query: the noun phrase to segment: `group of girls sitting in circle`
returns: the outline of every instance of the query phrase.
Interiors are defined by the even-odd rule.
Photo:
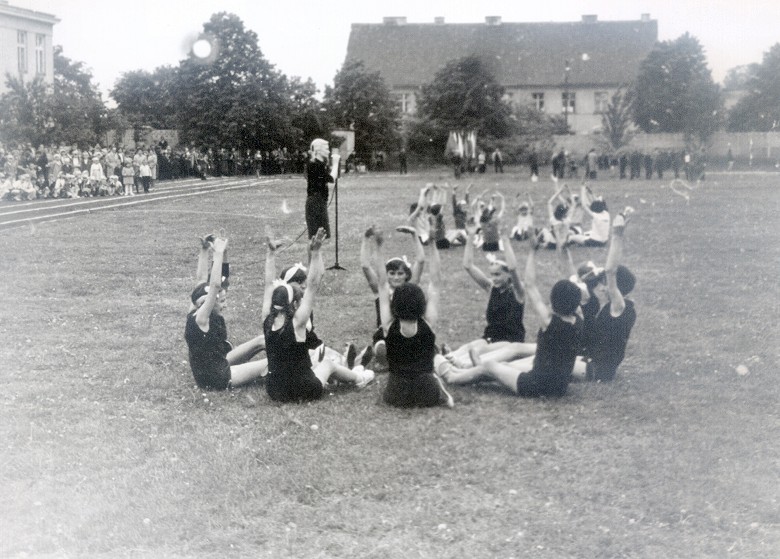
[[[185,337],[189,350],[189,360],[196,383],[200,388],[220,390],[249,383],[265,376],[268,394],[274,400],[283,402],[319,399],[330,380],[351,383],[360,389],[374,380],[374,372],[364,367],[373,358],[373,348],[369,345],[360,355],[350,343],[345,355],[325,346],[313,330],[313,306],[324,272],[320,249],[326,234],[322,228],[309,242],[310,264],[308,271],[301,263],[288,267],[276,277],[276,251],[281,244],[267,231],[266,282],[262,311],[263,334],[235,348],[227,341],[227,331],[222,311],[225,307],[229,280],[229,265],[226,261],[227,239],[220,235],[210,235],[202,239],[197,271],[199,282],[191,294],[192,304],[187,316]],[[266,358],[251,360],[265,349]],[[208,270],[208,260],[212,260],[210,274]]]
[[[376,327],[372,340],[359,355],[351,343],[343,354],[324,345],[313,330],[313,309],[325,269],[319,252],[326,234],[321,228],[309,243],[309,265],[296,264],[276,275],[276,253],[280,243],[267,231],[266,281],[262,313],[263,334],[235,348],[229,345],[222,310],[225,305],[229,276],[224,235],[213,235],[202,239],[198,267],[198,284],[192,293],[185,333],[192,370],[197,384],[204,389],[223,389],[263,378],[270,399],[281,402],[319,400],[331,382],[362,388],[375,380],[375,373],[367,367],[372,361],[389,372],[383,395],[385,403],[399,407],[454,406],[454,400],[446,386],[494,382],[523,397],[563,397],[572,379],[612,381],[622,360],[636,316],[633,304],[627,297],[634,287],[635,277],[622,263],[624,230],[633,211],[629,206],[611,220],[606,213],[608,251],[603,269],[589,261],[575,269],[569,247],[574,244],[594,245],[576,240],[601,235],[606,205],[583,186],[579,202],[594,221],[590,232],[572,229],[566,202],[567,188],[558,189],[550,202],[550,227],[562,276],[545,301],[537,286],[536,265],[537,251],[544,246],[541,232],[533,228],[531,198],[518,205],[518,222],[510,238],[502,219],[505,198],[499,194],[482,194],[469,202],[469,188],[463,201],[448,189],[426,184],[411,211],[408,224],[396,229],[411,233],[416,253],[412,264],[403,256],[384,259],[385,234],[374,225],[364,232],[360,253],[361,266],[375,299]],[[447,344],[437,344],[435,331],[439,316],[441,285],[440,247],[452,246],[462,238],[464,271],[488,294],[485,328],[481,337],[452,350]],[[441,227],[440,218],[448,196],[463,215],[462,230],[454,234]],[[526,301],[538,315],[541,323],[534,343],[527,343],[523,321]],[[520,226],[529,247],[522,280],[512,243]],[[475,249],[481,247],[488,261],[486,273],[475,264]],[[428,267],[428,289],[419,287],[424,265]],[[265,358],[252,359],[264,350]]]

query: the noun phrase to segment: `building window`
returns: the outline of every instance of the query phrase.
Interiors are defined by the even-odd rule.
[[[28,69],[27,58],[27,32],[19,30],[17,33],[17,53],[18,69],[20,73],[27,73]]]
[[[45,41],[45,35],[41,34],[36,34],[35,58],[36,62],[36,74],[41,75],[46,73]]]
[[[562,113],[572,114],[576,113],[576,93],[569,91],[562,93]]]
[[[408,114],[411,110],[411,93],[398,93],[398,103],[399,109],[402,114]]]
[[[544,93],[542,92],[536,92],[532,94],[532,105],[535,109],[539,111],[544,112],[545,108]]]
[[[608,92],[604,91],[596,91],[594,94],[594,114],[606,113],[609,101]]]

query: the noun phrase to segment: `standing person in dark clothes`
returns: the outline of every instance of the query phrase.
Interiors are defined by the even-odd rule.
[[[626,172],[628,165],[628,157],[625,152],[621,152],[619,158],[619,179],[626,179]]]
[[[631,153],[630,158],[630,179],[639,179],[641,174],[642,154],[636,150]]]
[[[492,154],[492,160],[494,164],[494,173],[503,173],[503,155],[499,148],[495,148],[494,152]]]
[[[561,179],[565,178],[566,168],[566,156],[565,152],[562,148],[557,155],[552,159],[552,164],[553,176],[557,178]]]
[[[35,164],[39,167],[40,171],[39,171],[43,176],[45,185],[48,187],[50,183],[49,171],[48,162],[48,157],[43,145],[40,145],[38,149],[36,156]]]
[[[407,155],[406,151],[403,147],[399,153],[399,174],[407,174],[408,170],[407,165]]]
[[[683,153],[678,151],[674,151],[671,155],[671,164],[675,179],[679,178],[680,174],[680,170],[682,166],[683,157]]]
[[[535,149],[530,152],[529,158],[529,164],[531,177],[532,181],[537,181],[539,174],[539,166],[538,155]]]
[[[654,163],[653,157],[650,153],[646,153],[643,158],[643,163],[645,171],[645,178],[648,180],[652,179],[653,171],[653,161]]]
[[[326,238],[330,238],[330,231],[327,204],[329,195],[328,184],[334,182],[334,177],[328,167],[329,153],[329,146],[327,141],[318,138],[312,141],[310,148],[310,157],[306,168],[307,180],[307,197],[305,207],[305,214],[308,233],[310,238],[315,236],[320,228],[324,229]]]

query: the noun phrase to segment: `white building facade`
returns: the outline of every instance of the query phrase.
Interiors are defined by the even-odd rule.
[[[60,21],[55,15],[12,6],[5,0],[0,0],[0,95],[7,91],[6,79],[9,75],[25,82],[30,82],[39,77],[49,84],[53,83],[53,26]]]

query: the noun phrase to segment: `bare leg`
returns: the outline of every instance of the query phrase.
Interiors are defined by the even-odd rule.
[[[483,351],[480,355],[481,361],[492,361],[507,362],[534,355],[536,351],[536,344],[530,343],[506,343],[493,350],[494,343],[487,347],[487,351]]]
[[[329,360],[325,359],[315,365],[313,369],[315,376],[322,382],[323,386],[327,384],[332,375],[336,380],[344,382],[351,382],[359,385],[365,381],[368,373],[373,380],[373,372],[366,370],[361,365],[355,366],[354,370],[341,365],[337,364]]]
[[[236,365],[244,363],[256,355],[265,348],[265,340],[263,335],[260,335],[238,346],[229,352],[226,357],[228,361],[231,365]]]
[[[502,385],[517,393],[517,380],[520,374],[530,372],[533,366],[534,357],[528,357],[510,363],[490,362],[486,363],[487,374]]]
[[[328,360],[339,365],[345,365],[346,361],[345,356],[333,349],[323,345],[309,351],[310,357],[313,364],[315,364],[321,361]]]
[[[478,381],[483,380],[487,377],[500,383],[516,392],[517,376],[521,373],[530,371],[533,365],[533,357],[529,357],[508,363],[503,363],[492,361],[484,362],[477,366],[465,369],[460,369],[452,368],[443,375],[444,380],[449,384],[470,384]]]
[[[488,345],[487,341],[481,338],[467,343],[445,356],[457,366],[465,368],[471,366],[470,350],[474,349],[478,350]]]
[[[250,382],[264,375],[267,370],[267,359],[263,359],[241,364],[231,366],[231,386],[239,386]]]

